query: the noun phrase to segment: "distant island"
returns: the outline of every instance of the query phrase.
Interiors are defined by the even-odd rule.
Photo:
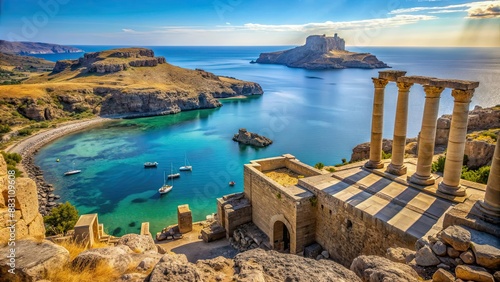
[[[336,34],[332,37],[324,35],[312,35],[307,37],[305,45],[288,50],[266,53],[261,53],[258,59],[251,63],[270,64],[280,64],[295,68],[316,69],[332,69],[355,68],[365,68],[369,69],[378,68],[388,68],[389,66],[383,62],[378,60],[375,56],[369,53],[356,53],[345,50],[345,41]]]
[[[0,40],[0,52],[2,53],[23,55],[44,54],[72,53],[84,52],[83,50],[74,47],[55,44],[35,42],[15,42],[3,40]]]

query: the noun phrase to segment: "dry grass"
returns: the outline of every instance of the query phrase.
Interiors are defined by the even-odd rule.
[[[0,85],[0,97],[2,98],[6,97],[19,98],[27,97],[40,98],[46,95],[45,89],[42,85],[24,84],[19,85]]]
[[[277,182],[281,185],[286,187],[287,186],[293,186],[297,184],[298,183],[299,175],[290,170],[285,168],[281,168],[273,171],[267,172],[264,174],[268,177]]]
[[[119,277],[119,274],[112,268],[108,265],[104,263],[99,263],[93,268],[88,267],[82,268],[74,268],[69,264],[65,265],[62,269],[56,270],[49,270],[46,278],[52,282],[79,282],[83,281],[102,282],[116,281]]]

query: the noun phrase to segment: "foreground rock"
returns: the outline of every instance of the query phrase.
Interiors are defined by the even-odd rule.
[[[288,50],[269,53],[261,53],[255,63],[268,64],[282,64],[290,67],[312,69],[331,69],[354,68],[387,68],[388,66],[373,55],[369,53],[358,53],[350,52],[345,50],[345,41],[336,34],[332,37],[328,37],[324,35],[312,35],[307,37],[305,45]]]
[[[99,264],[105,264],[119,273],[122,273],[126,271],[132,261],[132,257],[129,253],[131,250],[127,246],[122,245],[115,247],[107,247],[103,248],[91,249],[85,251],[79,254],[72,262],[72,267],[76,269],[82,269],[87,267],[94,268]]]
[[[15,264],[14,275],[8,271],[11,269],[10,260],[7,256],[10,253],[9,250],[12,246],[7,246],[0,248],[0,252],[2,255],[0,258],[0,281],[24,281],[28,282],[41,280],[49,269],[54,270],[61,269],[69,260],[69,252],[64,248],[49,241],[44,240],[40,242],[36,242],[31,240],[22,240],[16,241],[15,250]]]
[[[248,132],[245,128],[241,128],[238,133],[233,136],[233,140],[242,144],[254,146],[259,147],[264,147],[270,145],[273,141],[266,137],[258,135],[259,134]]]
[[[121,237],[118,242],[117,245],[124,245],[129,247],[133,252],[138,253],[143,253],[146,251],[155,250],[156,252],[157,248],[154,241],[151,236],[147,235],[129,234],[128,234]]]
[[[350,269],[365,282],[402,281],[415,282],[419,281],[417,273],[408,265],[401,263],[397,263],[381,257],[375,256],[358,256],[352,263]]]

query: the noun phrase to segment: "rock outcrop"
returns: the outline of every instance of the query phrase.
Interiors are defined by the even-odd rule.
[[[258,135],[259,134],[248,132],[245,128],[240,128],[238,133],[233,136],[233,140],[242,144],[249,145],[257,147],[264,147],[269,145],[272,144],[272,140],[266,137]]]
[[[264,64],[282,64],[290,67],[312,69],[331,69],[354,68],[388,68],[386,64],[378,60],[374,55],[367,53],[358,53],[350,52],[345,50],[345,41],[336,34],[332,38],[325,35],[312,35],[307,37],[305,45],[288,50],[269,53],[261,53],[259,58],[254,62]]]
[[[49,269],[54,270],[61,269],[70,259],[69,253],[65,248],[45,240],[38,242],[30,240],[21,240],[16,241],[15,246],[7,246],[0,248],[0,252],[2,255],[0,258],[0,281],[27,281],[25,282],[37,281],[43,279]],[[10,252],[11,247],[15,249],[15,263],[11,265],[11,261],[7,256]],[[13,267],[14,266],[14,274],[8,271]]]
[[[117,243],[117,245],[123,245],[127,246],[133,251],[136,253],[143,253],[147,251],[151,251],[152,250],[156,252],[157,248],[154,241],[152,237],[148,235],[128,234],[123,236],[122,236]]]
[[[86,250],[73,259],[71,263],[73,268],[82,269],[86,267],[95,268],[99,264],[105,264],[119,273],[124,273],[127,269],[132,261],[132,257],[130,253],[131,252],[130,248],[124,245],[120,245],[115,247],[109,247],[93,249]]]
[[[8,174],[6,162],[0,155],[0,246],[6,244],[13,235],[17,241],[18,240],[29,237],[41,239],[45,237],[45,229],[42,217],[38,210],[38,199],[37,188],[35,182],[28,178],[20,177],[15,178]],[[8,180],[16,182],[11,186],[16,188],[9,190]]]
[[[355,162],[363,160],[369,159],[370,153],[370,142],[366,142],[358,145],[353,148],[351,157],[350,162]],[[383,139],[382,148],[383,152],[387,154],[392,152],[392,145],[393,141],[389,139]],[[406,141],[407,147],[405,151],[405,153],[409,154],[413,154],[416,153],[414,148],[409,146],[407,146],[417,141],[417,138],[408,138]]]
[[[37,54],[46,54],[69,53],[74,53],[83,52],[83,50],[74,47],[55,44],[35,42],[13,42],[4,40],[0,40],[0,52],[5,53],[26,55]]]

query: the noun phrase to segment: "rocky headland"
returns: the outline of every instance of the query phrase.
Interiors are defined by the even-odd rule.
[[[217,99],[244,95],[263,94],[262,88],[256,83],[244,81],[229,77],[218,76],[200,69],[194,70],[185,69],[171,65],[162,57],[155,57],[153,51],[145,48],[124,48],[84,54],[79,60],[70,60],[58,61],[51,72],[32,76],[18,85],[1,85],[0,90],[3,94],[0,105],[0,120],[3,124],[16,125],[27,123],[31,121],[44,121],[77,116],[87,116],[137,117],[170,114],[186,110],[221,107],[221,103]]]
[[[493,156],[496,142],[496,135],[500,130],[500,106],[485,108],[477,106],[469,112],[467,129],[468,131],[464,154],[467,155],[467,168],[475,169],[489,164]],[[448,141],[448,137],[451,124],[451,115],[443,115],[438,119],[437,124],[435,147],[435,154],[439,154],[444,152]],[[355,162],[369,158],[370,143],[366,142],[358,145],[354,148],[351,157],[350,162]],[[407,138],[405,152],[410,156],[416,156],[418,149],[417,145],[418,138]],[[392,149],[392,140],[384,139],[382,149],[386,154],[391,153]]]
[[[257,147],[265,147],[269,145],[273,142],[272,140],[264,136],[259,135],[255,133],[249,132],[244,128],[240,128],[238,132],[238,133],[233,136],[233,141],[235,141],[242,144],[249,145]]]
[[[311,69],[332,69],[355,68],[366,68],[370,69],[377,68],[388,68],[389,66],[379,60],[373,55],[369,53],[356,53],[345,50],[345,41],[336,34],[332,37],[324,35],[312,35],[306,38],[306,44],[289,50],[267,53],[261,53],[259,58],[254,62],[264,64],[281,64],[289,67]]]
[[[0,52],[5,53],[25,55],[36,54],[46,54],[69,53],[75,53],[84,52],[83,50],[74,47],[55,44],[48,43],[32,42],[15,42],[3,40],[0,40]]]

